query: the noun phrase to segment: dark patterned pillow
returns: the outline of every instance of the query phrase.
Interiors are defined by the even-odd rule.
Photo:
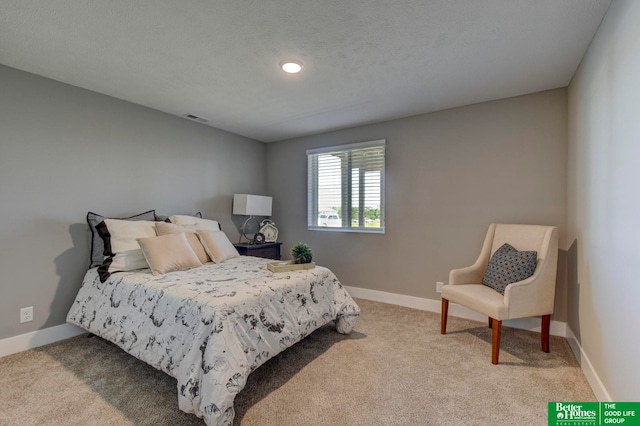
[[[533,275],[537,264],[537,251],[519,251],[510,245],[505,243],[492,256],[481,284],[488,286],[504,295],[506,286],[512,283],[521,281]]]
[[[105,257],[104,254],[104,244],[96,229],[97,225],[106,219],[106,217],[92,212],[87,212],[87,223],[88,223],[91,236],[91,259],[90,268],[102,265]],[[156,220],[155,214],[155,210],[151,210],[146,212],[126,218],[121,218],[124,220],[131,220],[135,221],[139,220],[152,221]]]

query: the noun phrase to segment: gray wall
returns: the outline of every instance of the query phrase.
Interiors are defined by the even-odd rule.
[[[569,324],[605,388],[613,401],[640,400],[640,373],[638,359],[640,352],[639,317],[640,285],[637,268],[640,263],[640,199],[639,195],[640,171],[640,87],[640,2],[633,0],[619,0],[612,3],[578,70],[569,87],[568,237],[569,253]]]
[[[522,223],[558,225],[564,237],[566,214],[567,98],[565,88],[535,94],[480,104],[303,138],[267,144],[267,190],[274,198],[274,217],[287,253],[293,243],[304,241],[312,246],[315,261],[331,268],[345,285],[439,300],[435,289],[435,281],[447,282],[450,269],[471,265],[478,255],[488,226],[491,222]],[[306,149],[377,139],[387,139],[386,186],[386,235],[309,231],[306,226],[307,192]],[[558,293],[555,320],[566,320],[564,275],[562,271]]]
[[[2,217],[0,224],[0,339],[64,323],[66,315],[88,266],[89,246],[85,218],[87,210],[106,215],[126,215],[154,209],[161,214],[183,213],[201,211],[205,217],[218,219],[232,240],[239,236],[231,216],[232,193],[237,192],[263,193],[265,188],[265,147],[262,143],[89,91],[9,68],[0,65],[0,198]],[[34,322],[19,324],[19,308],[34,305]]]

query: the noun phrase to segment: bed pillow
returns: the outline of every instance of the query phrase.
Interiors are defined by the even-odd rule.
[[[106,219],[95,227],[96,228],[104,243],[106,257],[102,265],[97,268],[102,282],[106,281],[110,274],[114,272],[125,271],[130,271],[149,267],[137,241],[140,238],[156,237],[155,225],[156,221],[132,221],[113,219]]]
[[[150,268],[153,275],[160,275],[174,271],[180,271],[194,268],[202,265],[186,237],[185,233],[174,233],[165,235],[138,239],[137,241]]]
[[[505,290],[507,285],[521,281],[533,275],[537,264],[537,251],[519,251],[510,245],[506,243],[495,251],[491,258],[481,284],[488,286],[504,295]]]
[[[198,229],[208,230],[213,231],[220,231],[221,228],[218,222],[214,220],[203,219],[191,216],[185,215],[173,215],[169,217],[171,223],[183,226],[194,226]]]
[[[96,230],[96,226],[107,218],[101,215],[91,212],[87,212],[87,223],[88,223],[91,236],[91,259],[90,268],[100,266],[103,262],[105,257],[104,254],[104,248],[103,241]],[[155,210],[152,210],[125,218],[120,218],[120,220],[138,221],[143,220],[152,221],[156,220],[155,214]]]
[[[156,222],[156,234],[160,236],[179,233],[185,233],[186,238],[201,263],[207,263],[211,261],[203,246],[195,232],[195,229],[170,223],[160,222]]]
[[[197,233],[201,242],[210,258],[217,264],[221,263],[229,259],[235,258],[240,256],[237,250],[229,240],[225,233],[221,231],[213,231],[201,229],[197,229]]]
[[[170,222],[169,216],[160,215],[156,214],[155,216],[155,220],[158,221],[166,222]],[[195,212],[197,213],[190,214],[187,216],[192,216],[198,218],[202,218],[202,213],[200,212]]]

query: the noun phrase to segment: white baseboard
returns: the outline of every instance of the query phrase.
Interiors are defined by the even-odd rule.
[[[609,393],[600,379],[594,368],[570,327],[567,327],[567,340],[591,387],[598,401],[603,402],[612,402],[612,399]]]
[[[86,332],[86,330],[71,324],[63,324],[61,325],[52,327],[0,340],[0,357],[31,349],[75,336]]]
[[[344,286],[352,297],[392,304],[438,313],[441,313],[441,301],[430,299],[385,292],[356,287]],[[460,305],[454,303],[450,303],[449,308],[449,314],[457,317],[484,322],[487,322],[487,317],[479,313]],[[505,326],[532,331],[541,332],[541,327],[540,320],[535,318],[523,318],[514,320],[507,320],[502,323]],[[550,334],[567,338],[567,323],[552,320],[550,326]]]

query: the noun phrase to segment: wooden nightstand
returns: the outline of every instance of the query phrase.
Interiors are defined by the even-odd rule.
[[[281,260],[281,242],[273,242],[275,243],[253,244],[248,244],[244,243],[240,244],[234,244],[240,255],[252,256],[265,258],[277,260]]]

